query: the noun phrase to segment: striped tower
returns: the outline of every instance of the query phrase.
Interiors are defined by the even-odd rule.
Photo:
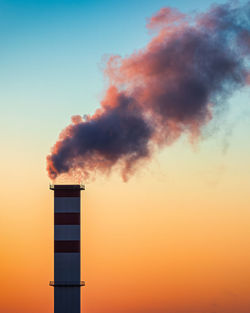
[[[50,189],[54,190],[54,281],[49,284],[54,287],[54,313],[81,313],[81,298],[80,287],[85,285],[81,280],[81,270],[80,237],[81,233],[80,218],[80,209],[81,205],[80,198],[80,192],[85,189],[83,185],[51,185]]]

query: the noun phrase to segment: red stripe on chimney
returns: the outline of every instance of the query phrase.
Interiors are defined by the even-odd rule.
[[[54,197],[80,197],[80,190],[74,189],[55,189],[54,192]]]
[[[80,251],[80,241],[59,241],[55,240],[54,243],[54,252],[57,253],[79,253]]]
[[[54,213],[54,224],[57,225],[80,225],[80,213]]]

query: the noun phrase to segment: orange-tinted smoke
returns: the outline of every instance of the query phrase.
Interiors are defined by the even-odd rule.
[[[216,106],[223,106],[227,97],[231,95],[232,91],[249,84],[249,70],[248,66],[250,51],[250,3],[237,7],[230,3],[221,5],[213,6],[209,11],[202,14],[188,16],[175,9],[163,8],[151,18],[148,24],[150,31],[155,33],[152,39],[145,48],[125,58],[113,56],[109,59],[105,73],[109,77],[110,85],[100,107],[93,116],[87,116],[83,119],[78,116],[74,116],[70,125],[63,130],[58,140],[47,159],[47,169],[50,177],[54,179],[59,175],[65,173],[73,173],[80,170],[83,178],[94,176],[96,172],[109,173],[113,169],[119,169],[125,182],[142,162],[151,158],[156,148],[171,144],[185,132],[193,138],[198,138],[203,127],[213,117]]]

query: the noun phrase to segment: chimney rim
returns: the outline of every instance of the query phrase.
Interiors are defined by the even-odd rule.
[[[81,184],[50,184],[49,187],[50,190],[85,190],[85,185]]]

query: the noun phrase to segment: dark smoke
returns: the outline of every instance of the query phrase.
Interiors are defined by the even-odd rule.
[[[226,98],[231,95],[234,90],[249,84],[250,28],[250,1],[241,6],[234,6],[231,2],[226,4],[213,6],[207,13],[191,16],[185,15],[174,9],[164,8],[151,18],[147,27],[156,34],[146,48],[123,59],[118,56],[111,57],[107,64],[106,73],[110,80],[110,86],[101,105],[94,115],[83,119],[77,115],[72,118],[72,123],[62,132],[58,141],[47,158],[47,167],[49,175],[53,180],[62,173],[73,173],[80,170],[82,176],[86,178],[96,171],[107,173],[113,168],[120,168],[124,180],[127,180],[141,162],[150,158],[155,148],[170,144],[185,132],[193,138],[199,137],[201,129],[213,116],[216,107],[222,106]]]

